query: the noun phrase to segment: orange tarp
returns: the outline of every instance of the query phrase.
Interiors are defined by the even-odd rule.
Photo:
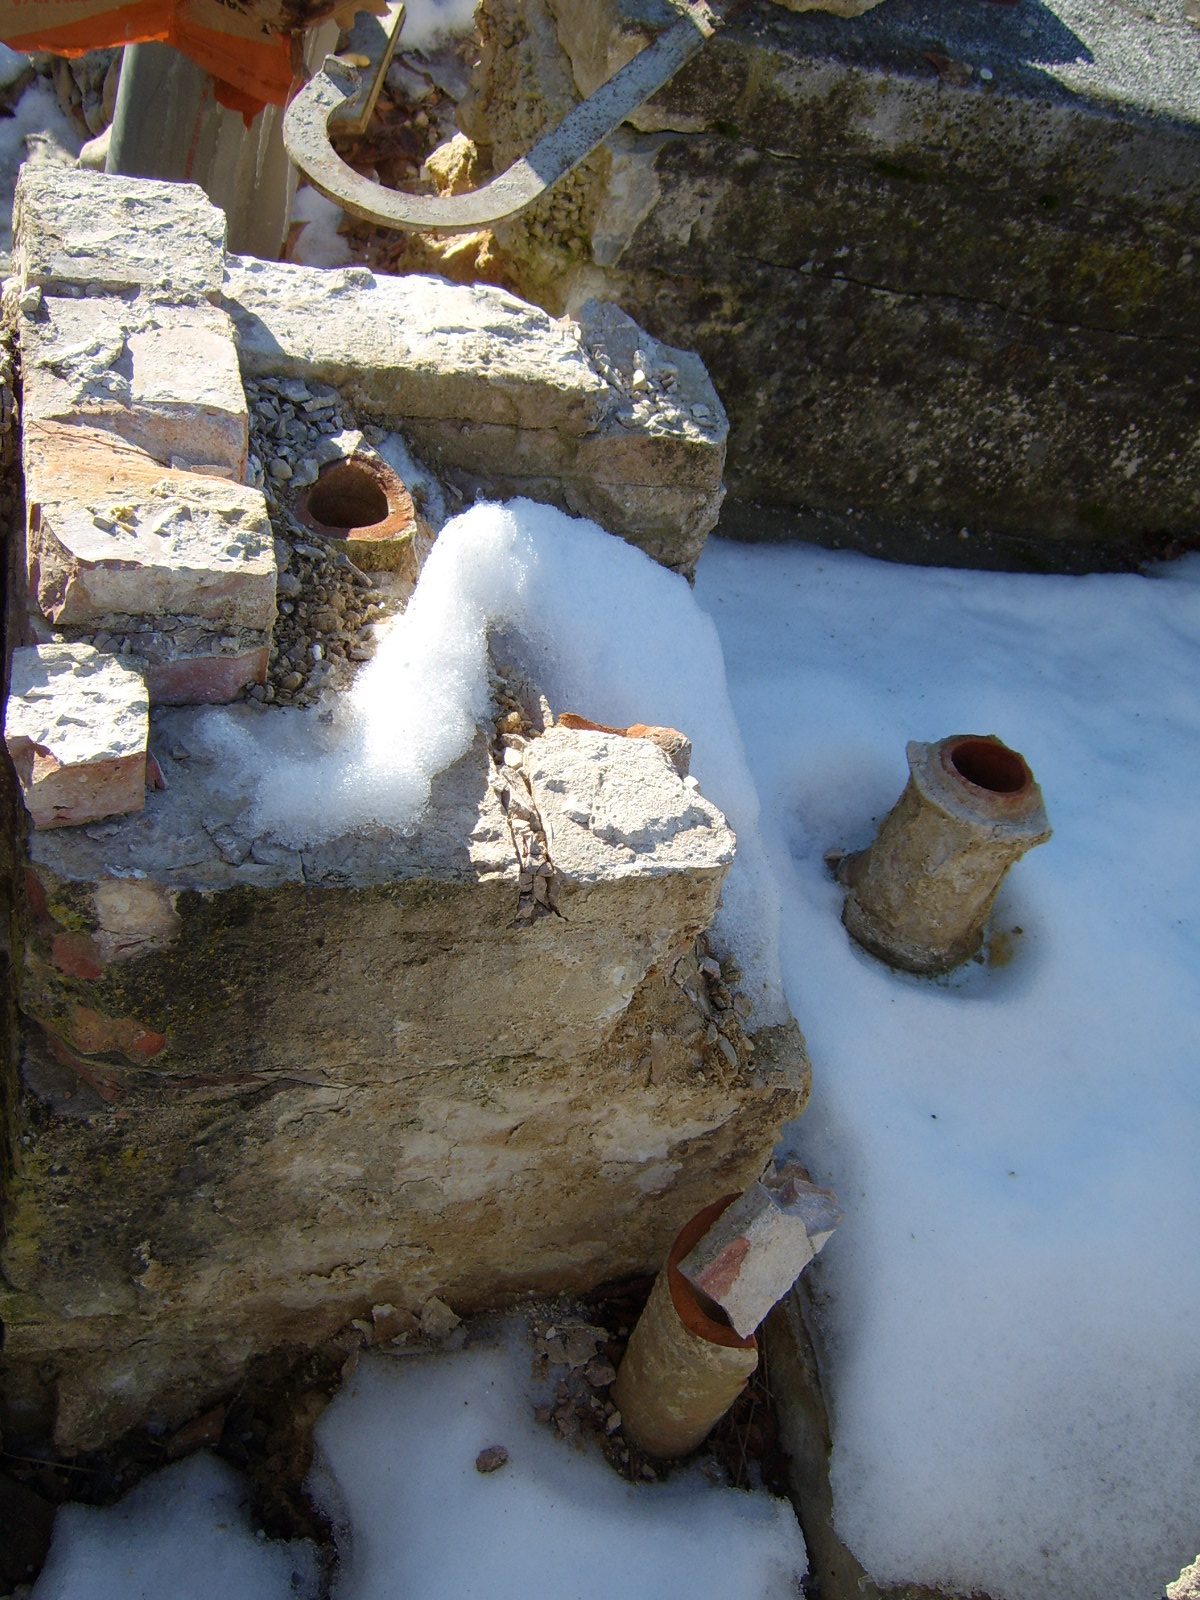
[[[95,48],[145,42],[163,42],[178,48],[217,80],[217,99],[249,116],[266,104],[285,105],[297,76],[292,40],[247,14],[231,0],[134,0],[131,4],[113,5],[111,0],[0,0],[0,40],[18,52],[41,51],[75,57]]]

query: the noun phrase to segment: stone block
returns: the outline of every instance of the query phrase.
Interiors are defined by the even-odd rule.
[[[749,1042],[731,1013],[713,1038],[693,941],[712,916],[734,844],[727,826],[649,741],[561,731],[527,745],[544,831],[559,852],[559,914],[520,922],[521,872],[505,801],[521,772],[496,768],[483,738],[435,783],[429,814],[409,836],[371,828],[306,849],[249,830],[251,773],[232,770],[192,710],[157,713],[151,743],[167,780],[140,818],[31,839],[28,869],[31,930],[20,988],[25,1030],[21,1159],[3,1247],[4,1372],[14,1391],[53,1383],[62,1448],[92,1447],[153,1414],[180,1420],[235,1386],[251,1356],[286,1343],[312,1347],[378,1305],[415,1317],[434,1295],[462,1313],[526,1290],[583,1289],[615,1274],[653,1269],[678,1225],[718,1188],[743,1187],[763,1166],[783,1122],[803,1109],[809,1068],[796,1030],[765,1030]],[[621,778],[610,804],[596,781],[603,744]],[[228,714],[252,730],[262,714],[240,707]]]
[[[335,272],[234,259],[227,277],[226,302],[235,321],[244,376],[287,376],[333,384],[365,415],[401,430],[444,479],[466,495],[525,495],[595,519],[663,563],[690,575],[720,510],[727,421],[719,400],[698,357],[659,343],[613,305],[584,305],[577,319],[553,319],[538,308],[484,284],[468,288],[424,277],[387,278],[356,268]]]
[[[5,715],[5,741],[21,786],[22,798],[35,829],[52,829],[140,811],[144,806],[148,728],[148,697],[142,676],[115,659],[82,644],[18,648],[13,652],[9,695]]]
[[[248,417],[231,321],[226,313],[206,303],[183,308],[114,298],[43,297],[36,315],[21,318],[20,335],[23,363],[23,415],[26,422],[76,422],[114,432],[166,465],[198,468],[243,482],[247,463]]]
[[[679,775],[666,752],[651,740],[600,731],[555,727],[531,742],[524,752],[524,769],[533,803],[544,829],[548,856],[562,885],[587,884],[631,875],[655,877],[686,870],[710,873],[733,862],[735,841],[721,814]]]
[[[601,421],[613,402],[608,386],[592,368],[574,327],[501,289],[485,284],[464,286],[421,275],[390,277],[361,268],[319,269],[231,256],[223,296],[236,328],[244,376],[293,377],[332,384],[362,413],[388,420],[438,418],[587,433]]]
[[[1199,324],[1200,118],[1195,30],[1179,7],[1157,13],[1138,37],[1120,8],[1089,1],[999,12],[952,2],[933,36],[920,9],[888,4],[847,20],[762,5],[735,18],[563,186],[495,231],[507,282],[554,311],[598,294],[704,359],[731,418],[722,532],[745,538],[803,537],[909,561],[1069,570],[1126,565],[1193,537],[1200,506],[1194,462],[1196,328]],[[498,0],[481,13],[482,55],[464,126],[500,169],[672,21],[661,0]],[[526,78],[558,96],[531,97],[518,87]]]
[[[215,298],[220,291],[224,269],[225,217],[196,185],[135,179],[62,167],[25,165],[18,178],[14,207],[14,267],[22,288],[35,286],[56,294],[74,289],[118,294],[147,288],[176,303]]]
[[[272,532],[262,494],[237,483],[168,468],[121,440],[80,427],[49,423],[29,425],[25,435],[28,575],[31,597],[44,616],[60,627],[100,626],[110,617],[154,617],[168,612],[205,620],[224,629],[269,630],[274,620],[276,568]]]

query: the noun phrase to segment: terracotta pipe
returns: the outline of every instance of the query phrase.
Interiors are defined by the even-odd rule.
[[[391,467],[372,452],[357,450],[322,465],[316,482],[301,492],[294,509],[302,524],[325,539],[337,542],[358,567],[369,570],[400,570],[415,583],[431,540],[428,530],[416,512],[409,491]]]
[[[1052,836],[1041,793],[1024,758],[993,736],[957,735],[932,744],[908,743],[909,781],[901,797],[884,820],[871,847],[842,861],[837,874],[848,886],[841,919],[858,944],[893,966],[921,974],[946,973],[976,952],[997,892],[1008,868],[1027,851]]]
[[[611,1394],[620,1411],[624,1434],[650,1456],[669,1458],[685,1455],[698,1446],[737,1398],[759,1362],[755,1337],[741,1338],[713,1305],[711,1313],[677,1267],[736,1196],[731,1194],[701,1210],[676,1237],[663,1272],[659,1274],[641,1316],[632,1333]]]

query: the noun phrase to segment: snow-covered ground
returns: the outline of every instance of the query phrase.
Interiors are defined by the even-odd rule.
[[[793,1136],[818,1179],[836,1187],[847,1216],[812,1272],[823,1299],[838,1530],[876,1578],[982,1589],[1000,1600],[1152,1600],[1200,1546],[1200,706],[1200,557],[1155,576],[1042,577],[913,569],[805,548],[749,548],[713,543],[702,560],[696,595],[719,625],[732,700],[762,804],[763,828],[784,904],[784,984],[815,1061],[813,1103]],[[1055,837],[1015,867],[994,913],[994,960],[941,983],[895,975],[853,947],[839,923],[841,894],[821,860],[825,848],[865,845],[906,782],[905,741],[992,731],[1023,752],[1042,786]]]
[[[497,1330],[488,1344],[450,1356],[366,1358],[318,1423],[313,1493],[337,1529],[336,1600],[613,1600],[668,1600],[703,1592],[729,1600],[793,1600],[807,1565],[803,1540],[789,1502],[712,1485],[694,1465],[663,1483],[630,1485],[608,1467],[595,1444],[579,1450],[533,1417],[546,1384],[531,1377],[532,1348],[519,1320]],[[267,1540],[252,1526],[237,1473],[203,1454],[163,1470],[108,1511],[73,1506],[59,1513],[51,1555],[32,1594],[37,1600],[318,1600],[322,1577],[311,1545]],[[477,1457],[500,1444],[508,1459],[497,1471],[476,1470]]]

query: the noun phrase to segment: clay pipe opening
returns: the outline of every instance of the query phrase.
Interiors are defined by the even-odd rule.
[[[370,466],[359,460],[349,459],[332,463],[323,469],[307,494],[302,508],[312,524],[336,534],[373,527],[387,520],[391,511],[386,491],[377,474]]]
[[[953,743],[945,752],[949,764],[960,777],[976,787],[997,794],[1016,794],[1028,788],[1032,781],[1032,775],[1022,756],[996,740],[969,736]]]

